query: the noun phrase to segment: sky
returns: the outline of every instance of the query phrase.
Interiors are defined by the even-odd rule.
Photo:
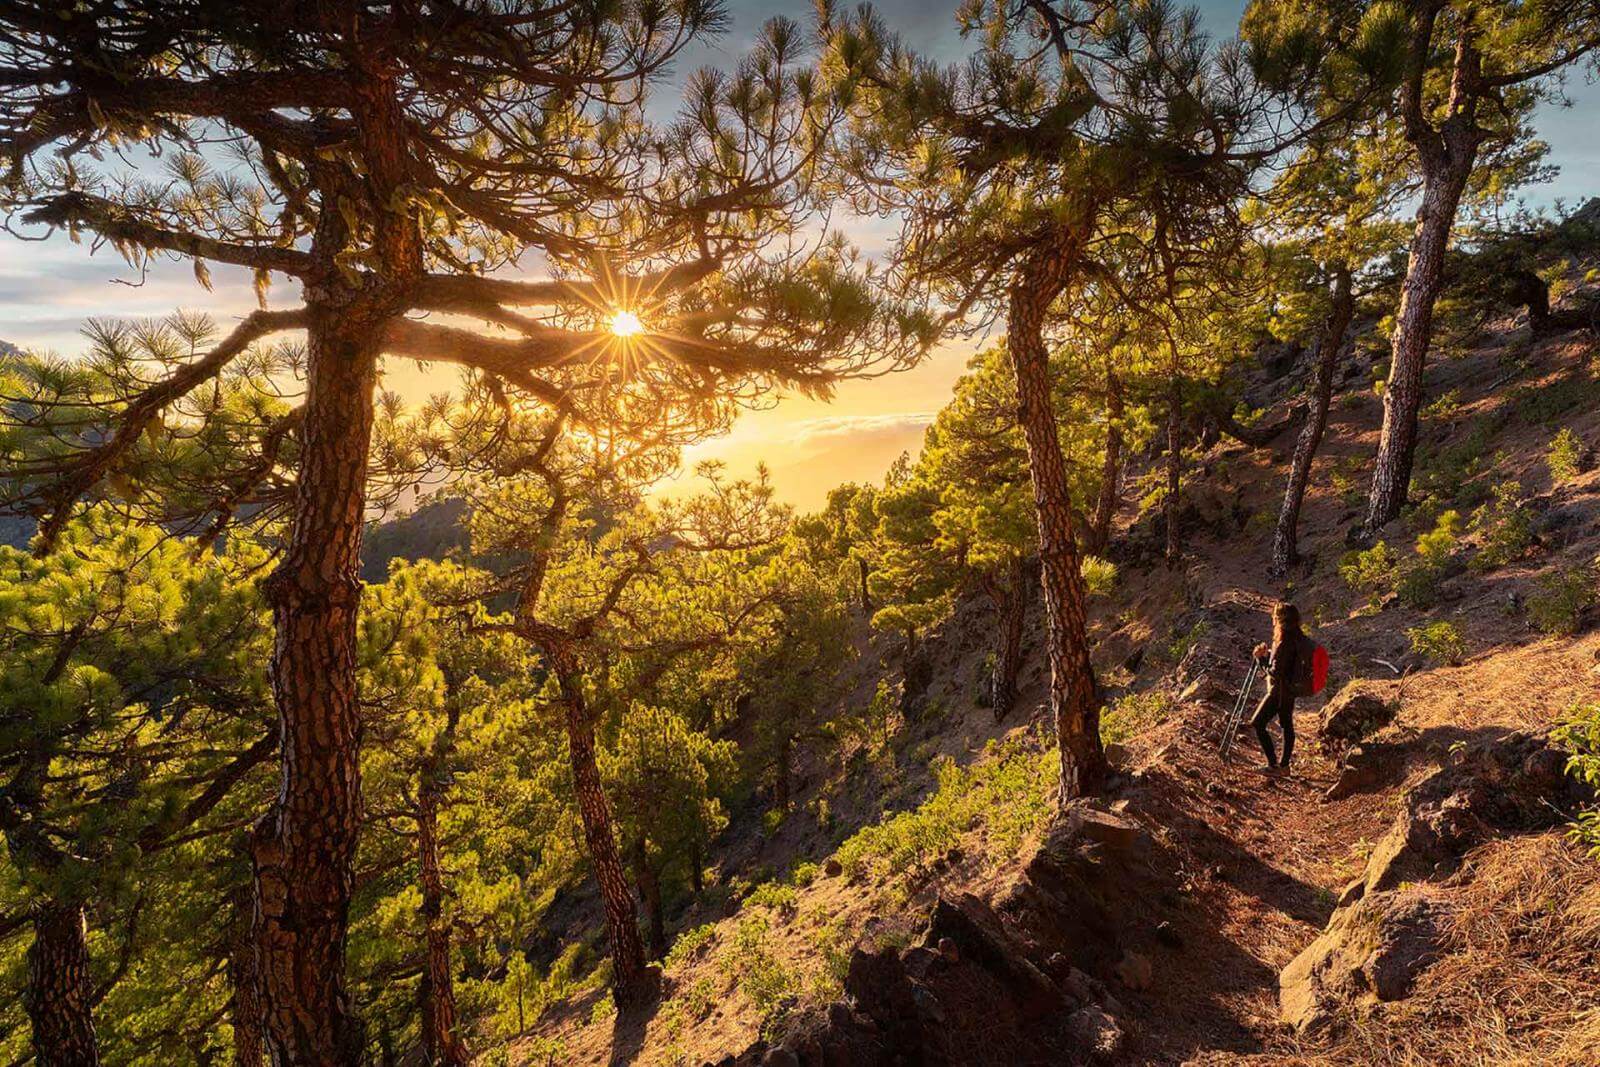
[[[720,459],[734,474],[747,474],[761,461],[769,467],[779,496],[805,510],[817,506],[831,487],[843,481],[876,481],[899,453],[918,449],[924,428],[945,401],[979,340],[968,340],[940,346],[915,368],[879,378],[842,383],[829,402],[798,396],[778,398],[774,406],[744,414],[728,435],[691,450],[685,468],[702,459]],[[225,328],[255,307],[249,275],[241,269],[212,265],[212,292],[200,287],[187,263],[160,262],[142,280],[108,247],[94,253],[61,237],[30,243],[0,233],[0,338],[25,348],[71,355],[82,350],[81,326],[86,318],[160,316],[179,308],[209,313]],[[1600,107],[1600,87],[1577,71],[1567,85],[1573,108],[1546,107],[1537,119],[1538,134],[1551,145],[1549,160],[1560,169],[1554,181],[1528,190],[1528,202],[1544,207],[1562,199],[1572,205],[1600,192],[1600,138],[1596,138],[1593,116]],[[723,36],[692,46],[675,67],[677,77],[703,66],[732,66],[750,47],[765,20],[780,13],[806,23],[812,5],[795,0],[730,0],[731,26]],[[956,59],[964,51],[953,18],[954,4],[924,0],[878,0],[877,9],[916,48],[939,59]],[[450,387],[454,370],[391,360],[385,368],[385,386],[414,401]],[[881,252],[889,227],[880,220],[834,219],[833,224],[869,255]],[[1207,26],[1218,36],[1232,34],[1244,0],[1205,0],[1200,5]],[[671,99],[671,84],[657,91],[663,99]]]

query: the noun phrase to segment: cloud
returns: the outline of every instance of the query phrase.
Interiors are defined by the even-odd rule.
[[[934,413],[929,412],[830,416],[801,420],[794,423],[792,440],[795,445],[814,448],[833,448],[851,441],[865,443],[904,438],[909,435],[920,435],[934,419]]]

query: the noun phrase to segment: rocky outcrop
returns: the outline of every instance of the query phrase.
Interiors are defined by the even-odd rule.
[[[1357,679],[1346,684],[1324,708],[1319,733],[1320,742],[1325,751],[1339,752],[1366,739],[1393,721],[1399,707],[1398,683],[1364,679]]]
[[[1151,959],[1127,946],[1126,916],[1113,912],[1110,901],[1128,891],[1131,872],[1151,870],[1150,839],[1131,816],[1081,801],[1065,812],[1025,864],[1023,875],[989,902],[967,892],[937,897],[920,943],[908,948],[858,948],[852,954],[844,984],[845,997],[822,1014],[802,1020],[778,1043],[758,1042],[740,1055],[725,1058],[718,1067],[754,1067],[758,1065],[857,1067],[1109,1062],[1124,1054],[1129,1038],[1128,1016],[1106,982],[1115,981],[1130,992],[1147,988],[1157,979]]]
[[[1543,736],[1513,734],[1500,740],[1475,742],[1454,752],[1450,762],[1407,793],[1404,807],[1371,854],[1362,876],[1347,886],[1323,934],[1280,974],[1280,1008],[1283,1019],[1303,1033],[1336,1025],[1353,1008],[1406,997],[1418,975],[1438,957],[1451,905],[1445,882],[1470,850],[1496,836],[1549,829],[1566,821],[1589,798],[1585,788],[1564,773],[1566,756]]]

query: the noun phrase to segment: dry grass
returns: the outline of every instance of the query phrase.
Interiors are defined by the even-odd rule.
[[[1444,958],[1423,973],[1411,997],[1382,1007],[1347,1032],[1334,1047],[1308,1058],[1308,1062],[1397,1065],[1486,1064],[1592,1065],[1600,1062],[1600,867],[1558,833],[1492,842],[1478,850],[1449,888],[1456,910],[1448,929]]]

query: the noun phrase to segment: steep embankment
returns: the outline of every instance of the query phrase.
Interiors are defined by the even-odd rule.
[[[1331,693],[1364,679],[1394,714],[1349,760],[1317,744],[1321,700],[1302,707],[1293,775],[1270,778],[1248,733],[1230,762],[1216,754],[1218,727],[1280,586],[1264,575],[1290,433],[1260,451],[1225,442],[1206,452],[1187,493],[1185,566],[1173,570],[1154,559],[1145,523],[1122,531],[1118,590],[1095,607],[1096,660],[1109,689],[1119,774],[1105,828],[1052,823],[1053,756],[1044,748],[1043,660],[1031,649],[1017,713],[997,725],[979,699],[989,617],[979,601],[965,602],[926,649],[935,672],[927,692],[843,754],[802,764],[795,814],[777,828],[735,827],[720,863],[721,903],[680,917],[663,1002],[652,1013],[617,1019],[593,992],[553,1008],[512,1062],[627,1063],[868,1063],[886,1045],[948,1062],[1389,1063],[1597,1062],[1600,870],[1563,837],[1564,780],[1536,737],[1576,702],[1600,695],[1600,641],[1591,607],[1576,614],[1577,636],[1545,635],[1600,550],[1600,472],[1552,474],[1548,450],[1558,429],[1600,442],[1600,398],[1592,339],[1575,333],[1534,342],[1511,321],[1433,363],[1416,513],[1384,532],[1387,550],[1340,574],[1382,411],[1372,387],[1383,349],[1366,334],[1346,366],[1302,522],[1304,560],[1288,587],[1334,659]],[[864,638],[858,705],[901,667],[889,642]],[[1299,378],[1261,373],[1248,394],[1254,405],[1281,412]],[[1304,1032],[1283,1023],[1279,974],[1300,956],[1290,1007]],[[1438,527],[1447,531],[1425,562],[1412,542]]]

